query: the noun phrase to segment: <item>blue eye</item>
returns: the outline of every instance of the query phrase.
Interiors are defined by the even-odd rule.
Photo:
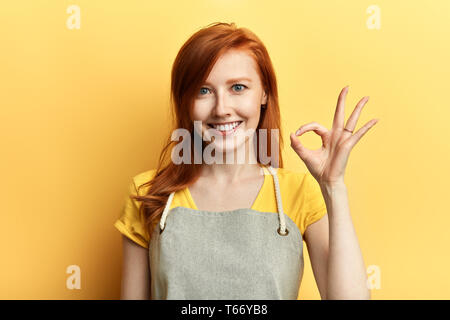
[[[202,91],[202,89],[210,90],[208,88],[204,88],[204,87],[199,90]]]
[[[237,92],[239,92],[243,91],[244,88],[246,88],[248,87],[242,84],[235,84],[231,87],[236,87],[234,86],[240,87],[244,87],[240,90],[235,91]],[[201,90],[210,90],[209,88],[203,87],[201,88],[200,89],[200,95],[203,95],[207,93],[207,92]]]
[[[245,85],[241,84],[236,84],[233,86],[238,86],[242,87],[247,88]],[[242,90],[237,90],[240,91],[244,91]]]

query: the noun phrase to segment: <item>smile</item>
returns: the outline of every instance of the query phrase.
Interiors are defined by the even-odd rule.
[[[244,122],[242,121],[237,121],[235,122],[223,125],[210,124],[206,124],[209,125],[207,126],[215,130],[221,134],[223,136],[228,135],[234,133],[239,126]]]

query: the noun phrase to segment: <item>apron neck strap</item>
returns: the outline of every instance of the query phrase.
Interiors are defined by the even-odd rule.
[[[171,192],[168,199],[162,214],[160,221],[160,234],[164,229],[165,225],[165,221],[168,213],[169,211],[170,206],[174,196],[175,192]]]
[[[281,235],[287,235],[288,231],[286,227],[285,215],[284,214],[280,189],[279,182],[277,174],[277,169],[276,169],[271,166],[267,166],[267,168],[272,175],[273,176],[275,192],[276,197],[277,207],[279,218],[280,226],[277,231]]]

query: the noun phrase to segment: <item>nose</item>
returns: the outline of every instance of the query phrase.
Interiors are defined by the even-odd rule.
[[[230,108],[228,104],[229,103],[227,99],[226,94],[219,94],[221,93],[217,94],[216,103],[213,112],[215,117],[218,118],[223,118],[228,115],[231,115],[230,110]]]

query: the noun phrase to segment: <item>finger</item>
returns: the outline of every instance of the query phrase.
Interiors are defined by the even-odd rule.
[[[353,136],[349,138],[349,144],[350,148],[353,148],[356,143],[360,140],[364,134],[380,120],[378,119],[373,119],[367,123],[356,132]]]
[[[298,136],[302,135],[304,133],[309,131],[313,131],[320,135],[321,135],[325,134],[328,130],[327,128],[316,122],[310,122],[310,123],[303,125],[296,131],[295,135]]]
[[[342,89],[338,98],[337,106],[335,111],[332,128],[333,132],[336,129],[343,129],[345,116],[345,101],[348,91],[349,86],[347,86]]]
[[[346,123],[345,128],[353,132],[355,128],[361,112],[363,107],[365,106],[369,99],[368,95],[367,97],[364,97],[360,100],[349,118]],[[344,129],[343,134],[347,134],[351,135],[351,132],[345,131]]]
[[[312,122],[307,124],[303,125],[296,131],[295,136],[300,136],[304,133],[311,131],[313,131],[318,134],[321,138],[323,142],[324,146],[327,145],[328,141],[328,129],[320,124],[316,122]]]
[[[310,152],[310,150],[304,147],[301,143],[299,139],[297,139],[297,137],[295,133],[291,133],[290,136],[291,141],[291,145],[295,152],[304,160],[308,160],[308,152]]]

